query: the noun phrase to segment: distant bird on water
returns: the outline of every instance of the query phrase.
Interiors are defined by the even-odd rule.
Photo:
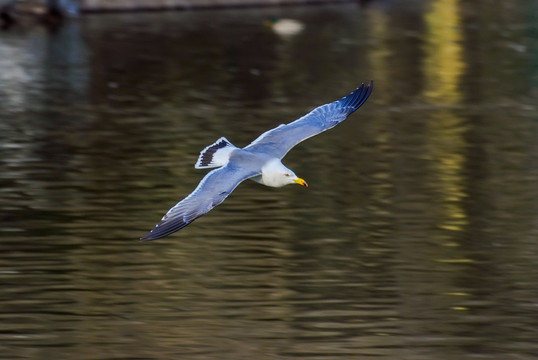
[[[274,18],[265,21],[265,24],[272,28],[273,31],[277,34],[286,37],[296,35],[304,29],[304,25],[300,21],[292,19],[282,18]]]
[[[289,150],[302,141],[331,128],[343,121],[349,115],[358,109],[369,97],[373,88],[372,80],[367,87],[363,84],[348,95],[337,101],[317,107],[306,115],[290,123],[281,125],[262,134],[245,148],[238,148],[231,144],[226,138],[222,137],[202,151],[194,168],[198,169],[217,168],[208,173],[201,181],[193,192],[170,209],[156,226],[145,236],[141,240],[145,241],[165,237],[183,228],[224,201],[229,194],[244,180],[250,179],[271,187],[281,187],[285,185],[294,183],[307,187],[307,182],[298,176],[291,170],[282,164],[281,160]]]

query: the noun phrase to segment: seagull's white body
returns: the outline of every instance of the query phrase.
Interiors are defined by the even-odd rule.
[[[308,138],[335,126],[360,107],[367,99],[371,93],[373,85],[372,81],[368,86],[362,85],[347,96],[335,102],[320,106],[301,118],[291,123],[279,126],[262,134],[250,144],[243,148],[237,148],[225,138],[221,138],[201,152],[195,167],[199,169],[216,168],[207,174],[192,193],[169,210],[151,232],[141,239],[150,240],[164,237],[181,229],[219,204],[244,180],[251,179],[267,186],[274,187],[281,187],[288,184],[296,183],[305,186],[309,186],[306,182],[282,164],[281,160],[291,148],[300,142]]]

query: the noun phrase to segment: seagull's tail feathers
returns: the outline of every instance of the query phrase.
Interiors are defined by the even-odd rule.
[[[214,143],[202,150],[198,159],[194,167],[198,169],[203,169],[219,167],[223,166],[227,164],[229,160],[231,152],[237,148],[232,144],[223,136]]]

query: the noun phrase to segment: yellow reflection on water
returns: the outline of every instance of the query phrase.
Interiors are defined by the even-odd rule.
[[[447,292],[442,294],[442,295],[455,296],[470,296],[470,294],[469,293],[461,292]]]
[[[434,261],[441,263],[448,263],[452,264],[463,263],[473,263],[474,261],[475,260],[464,258],[460,259],[437,259]]]
[[[425,95],[430,98],[434,103],[439,104],[448,105],[458,103],[461,99],[461,95],[458,90],[459,80],[464,69],[464,65],[462,59],[462,48],[461,19],[458,12],[459,0],[439,0],[433,3],[431,9],[425,16],[425,22],[427,27],[426,36],[426,54],[425,71],[427,78]]]
[[[463,174],[465,141],[463,137],[465,129],[462,123],[462,119],[456,115],[450,107],[459,103],[462,98],[459,87],[464,68],[462,57],[462,49],[461,18],[458,12],[459,8],[459,0],[439,0],[432,4],[430,11],[425,16],[426,29],[425,58],[424,70],[425,74],[425,87],[424,94],[427,102],[440,106],[438,110],[432,114],[434,118],[429,122],[428,146],[434,172],[433,184],[441,196],[440,212],[441,220],[438,227],[450,231],[461,231],[468,222],[462,202],[466,195],[463,182]]]

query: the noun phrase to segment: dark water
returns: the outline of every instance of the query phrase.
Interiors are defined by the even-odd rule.
[[[537,6],[529,1],[474,1],[440,0],[427,2],[376,1],[363,8],[354,5],[250,10],[104,15],[87,16],[54,31],[24,24],[0,35],[0,359],[536,359],[538,355],[538,136]],[[222,135],[242,147],[263,131],[303,115],[313,107],[337,99],[371,78],[377,83],[368,103],[339,127],[297,146],[285,159],[286,164],[311,184],[308,189],[292,186],[274,190],[249,181],[239,186],[226,202],[190,226],[168,238],[148,243],[137,242],[172,204],[191,191],[204,173],[193,169],[199,151]],[[280,36],[262,24],[274,15],[297,19],[305,25],[298,35]]]

